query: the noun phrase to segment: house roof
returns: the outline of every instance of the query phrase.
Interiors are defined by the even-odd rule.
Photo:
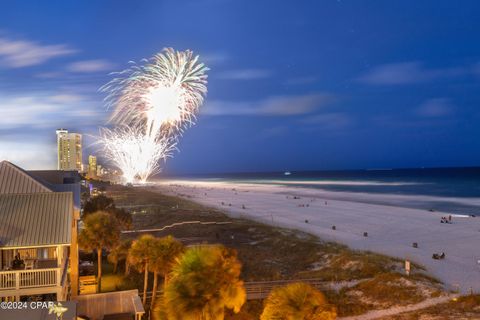
[[[35,178],[24,170],[7,161],[2,161],[0,164],[0,194],[30,193],[47,192],[53,192],[46,184]]]
[[[74,201],[74,205],[79,211],[81,206],[81,188],[80,184],[81,178],[80,174],[76,171],[48,170],[29,170],[25,172],[42,183],[46,186],[51,190],[55,192],[73,192]]]
[[[79,183],[72,183],[70,184],[56,184],[50,185],[50,187],[53,191],[58,192],[72,192],[73,194],[73,201],[74,205],[77,210],[80,210],[81,206],[81,187]]]
[[[28,170],[27,173],[38,180],[46,182],[50,184],[71,184],[78,183],[83,179],[77,171],[52,170]]]
[[[71,192],[47,192],[45,193],[19,194],[0,194],[0,248],[11,247],[27,247],[49,245],[70,244],[71,240],[71,229],[73,214],[73,196]]]

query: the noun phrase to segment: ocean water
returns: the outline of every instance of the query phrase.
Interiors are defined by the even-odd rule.
[[[401,204],[410,207],[431,209],[456,213],[480,215],[480,166],[470,168],[443,168],[372,170],[324,171],[291,171],[291,175],[287,175],[283,172],[253,173],[238,173],[199,175],[187,177],[190,179],[206,181],[221,181],[256,184],[268,184],[281,185],[293,187],[312,188],[339,192],[339,199],[341,199],[341,192],[349,192],[367,194],[400,195],[412,195],[411,200]],[[377,203],[397,205],[399,203],[390,203],[385,196]]]

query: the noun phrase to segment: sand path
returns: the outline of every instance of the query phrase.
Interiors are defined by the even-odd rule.
[[[341,317],[337,320],[371,320],[399,314],[407,312],[415,311],[423,309],[439,304],[447,302],[452,299],[459,295],[449,295],[435,298],[431,298],[423,301],[417,304],[388,308],[390,309],[377,310],[371,311],[359,316]]]

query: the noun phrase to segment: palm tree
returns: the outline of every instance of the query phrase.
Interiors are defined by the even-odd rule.
[[[127,274],[128,270],[128,261],[127,257],[128,255],[128,251],[131,245],[132,241],[133,240],[124,240],[112,249],[107,257],[108,261],[114,265],[113,273],[117,273],[117,269],[119,261],[125,261],[125,274]]]
[[[140,237],[133,242],[128,252],[128,263],[140,272],[144,272],[144,281],[143,302],[144,306],[146,303],[148,280],[149,264],[153,254],[152,255],[155,245],[156,239],[154,236],[146,234]]]
[[[171,236],[161,238],[157,239],[152,253],[152,257],[150,265],[150,271],[154,273],[153,293],[152,294],[151,308],[153,308],[154,304],[156,300],[156,296],[158,284],[158,275],[161,274],[164,279],[164,288],[168,280],[168,275],[175,260],[183,251],[183,244]]]
[[[246,294],[243,283],[240,279],[241,265],[237,258],[236,251],[220,246],[197,246],[188,249],[181,257],[177,258],[170,274],[170,279],[166,286],[164,297],[165,310],[169,320],[220,320],[224,319],[225,308],[232,309],[235,313],[239,312],[246,299]]]
[[[78,241],[81,248],[87,250],[96,250],[97,254],[98,273],[97,289],[99,293],[101,290],[102,264],[102,249],[109,249],[113,248],[119,243],[120,231],[118,227],[118,223],[112,215],[106,212],[98,211],[87,216],[84,221],[84,227],[78,237]]]
[[[335,308],[328,304],[323,294],[308,284],[302,283],[293,283],[282,287],[278,287],[272,290],[270,294],[264,302],[264,309],[260,319],[263,320],[329,320],[336,319],[336,313]]]

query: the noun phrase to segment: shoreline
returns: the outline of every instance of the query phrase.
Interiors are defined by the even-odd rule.
[[[460,211],[454,214],[469,216],[480,214],[480,197],[449,197],[418,194],[354,191],[331,190],[320,188],[311,188],[299,185],[286,183],[256,183],[246,182],[224,181],[188,180],[179,179],[173,180],[166,180],[154,181],[152,185],[167,183],[174,185],[193,185],[206,188],[217,187],[229,188],[242,187],[252,190],[266,190],[281,193],[298,195],[303,196],[323,197],[334,200],[341,200],[398,207],[426,210],[432,209],[443,212],[449,212]]]
[[[375,194],[353,199],[349,193],[271,185],[192,181],[167,180],[155,183],[153,189],[166,194],[183,197],[201,204],[219,209],[233,216],[249,218],[260,222],[288,228],[298,229],[315,235],[322,239],[344,244],[354,249],[371,251],[413,261],[426,267],[428,272],[441,280],[449,290],[458,289],[462,292],[480,292],[480,251],[477,247],[480,242],[480,219],[467,216],[453,215],[453,224],[440,223],[441,217],[450,215],[440,211],[431,212],[423,209],[372,203],[371,198],[379,197]],[[388,195],[395,198],[398,203],[414,199],[417,196],[395,195]],[[446,252],[445,260],[433,260],[432,253]],[[418,248],[411,247],[413,242],[418,242]],[[336,230],[331,229],[335,224]],[[366,238],[364,232],[369,233]]]

